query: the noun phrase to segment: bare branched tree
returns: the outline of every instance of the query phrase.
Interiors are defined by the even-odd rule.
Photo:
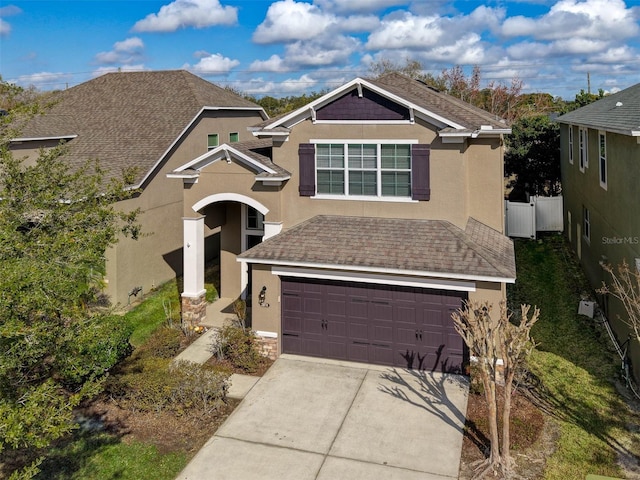
[[[599,293],[609,294],[621,301],[628,318],[619,317],[621,321],[627,325],[631,330],[633,336],[640,344],[640,274],[637,269],[632,269],[624,259],[622,263],[616,270],[610,265],[604,265],[603,267],[606,272],[610,274],[612,281],[610,286],[603,283],[603,287],[599,289]]]
[[[530,336],[530,330],[539,317],[539,311],[537,307],[529,317],[530,306],[522,304],[522,318],[518,325],[511,323],[511,317],[504,301],[499,305],[499,315],[495,319],[491,314],[494,306],[486,302],[469,302],[462,308],[452,315],[455,328],[469,348],[470,354],[476,358],[488,408],[490,451],[488,459],[478,467],[476,478],[482,478],[489,474],[500,475],[504,478],[512,478],[514,464],[510,454],[510,424],[511,398],[513,391],[513,382],[517,371],[522,369],[534,346]],[[502,416],[503,420],[502,441],[501,446],[498,425],[498,390],[496,386],[504,381]]]

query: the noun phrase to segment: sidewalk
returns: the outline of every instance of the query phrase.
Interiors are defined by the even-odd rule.
[[[209,329],[190,345],[173,360],[176,361],[188,361],[199,364],[204,364],[212,357],[211,346],[220,328],[224,325],[226,320],[232,320],[236,317],[232,310],[233,299],[225,298],[221,298],[207,306],[207,313],[206,320],[200,324]],[[260,378],[247,375],[232,374],[230,378],[230,387],[227,395],[229,398],[242,399]]]

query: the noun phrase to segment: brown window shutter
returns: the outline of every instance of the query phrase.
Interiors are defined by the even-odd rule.
[[[422,200],[426,201],[430,200],[430,145],[424,144],[414,144],[412,147],[412,165],[411,169],[412,189],[412,199],[417,200]]]
[[[300,196],[311,196],[315,195],[316,186],[315,183],[315,148],[314,144],[300,144],[298,152],[299,154],[299,190]]]

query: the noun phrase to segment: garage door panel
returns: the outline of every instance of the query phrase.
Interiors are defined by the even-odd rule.
[[[441,371],[459,371],[467,353],[460,336],[455,332],[450,314],[461,306],[466,293],[462,292],[430,290],[413,287],[405,287],[322,280],[292,279],[283,278],[283,351],[287,352],[410,368],[419,368]],[[298,335],[297,339],[289,338],[290,333]],[[299,295],[303,300],[297,299],[292,294]]]
[[[348,324],[348,338],[352,340],[368,343],[369,337],[369,324],[364,322],[356,321],[351,320]]]
[[[393,348],[390,346],[384,346],[372,345],[370,348],[370,362],[375,364],[382,365],[394,365],[393,352]]]
[[[362,362],[369,363],[370,359],[369,350],[369,343],[358,343],[357,341],[353,342],[353,341],[348,344],[348,360],[351,361]]]

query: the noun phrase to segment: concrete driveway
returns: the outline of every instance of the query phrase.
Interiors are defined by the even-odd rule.
[[[467,404],[468,384],[464,377],[323,360],[283,355],[250,391],[238,407],[176,479],[183,480],[227,479],[240,480],[294,480],[379,479],[428,480],[457,478],[462,444],[462,433]]]

